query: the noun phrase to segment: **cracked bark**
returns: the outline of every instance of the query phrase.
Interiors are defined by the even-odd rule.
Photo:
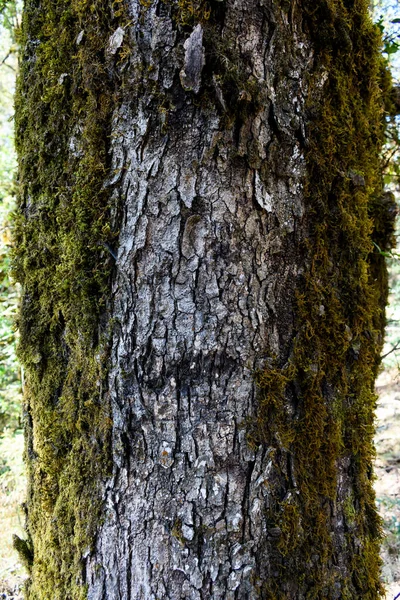
[[[89,599],[255,599],[258,585],[268,570],[268,556],[258,559],[265,551],[268,535],[264,514],[270,498],[265,483],[273,464],[268,449],[249,450],[244,422],[255,413],[256,395],[253,373],[264,365],[266,351],[287,356],[293,329],[294,293],[304,258],[299,251],[303,225],[302,179],[305,172],[303,149],[294,132],[305,128],[305,74],[310,67],[313,51],[301,32],[301,21],[287,19],[277,5],[234,0],[226,4],[220,36],[228,44],[233,44],[247,77],[253,77],[265,96],[265,107],[233,127],[227,125],[219,102],[211,101],[206,109],[199,107],[194,94],[181,89],[199,91],[204,50],[198,24],[186,41],[178,32],[167,5],[157,2],[145,10],[139,2],[130,2],[129,15],[136,25],[128,29],[132,65],[141,65],[139,75],[132,69],[122,104],[114,113],[111,150],[114,171],[121,174],[117,189],[123,212],[113,289],[112,315],[118,324],[113,344],[109,382],[113,421],[113,475],[106,487],[106,518],[86,567]],[[170,105],[167,124],[163,127],[159,96]],[[187,75],[182,67],[182,41],[192,64]],[[157,92],[148,91],[149,80],[156,82]],[[136,77],[142,78],[143,86],[136,92]]]

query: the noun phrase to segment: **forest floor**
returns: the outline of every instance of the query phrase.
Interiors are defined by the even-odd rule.
[[[383,567],[382,574],[387,590],[386,600],[393,600],[400,592],[400,372],[398,367],[383,371],[377,382],[377,390],[379,397],[377,416],[377,430],[375,440],[377,451],[375,487],[378,507],[384,522],[385,538],[382,549]],[[23,596],[21,591],[26,575],[12,546],[12,533],[23,537],[23,516],[21,506],[24,500],[25,484],[22,459],[23,445],[23,436],[21,432],[14,434],[6,433],[0,437],[0,600],[22,600]]]

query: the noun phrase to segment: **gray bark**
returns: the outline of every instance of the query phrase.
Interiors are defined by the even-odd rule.
[[[276,1],[226,0],[220,38],[237,55],[245,72],[245,78],[257,86],[264,104],[241,119],[228,119],[230,103],[216,77],[205,109],[197,95],[206,78],[211,45],[205,53],[203,29],[197,22],[183,35],[172,16],[170,6],[159,1],[146,8],[137,0],[129,4],[131,24],[110,39],[109,49],[124,40],[132,50],[124,79],[123,101],[113,116],[111,153],[114,193],[122,209],[120,234],[113,282],[111,316],[115,325],[108,384],[113,420],[113,474],[104,487],[106,514],[93,551],[85,557],[89,600],[221,599],[225,600],[258,598],[260,582],[271,575],[267,547],[276,532],[269,531],[265,515],[282,477],[290,477],[290,466],[283,461],[278,469],[268,447],[250,448],[247,439],[246,420],[256,413],[257,395],[253,374],[275,355],[283,362],[288,358],[294,323],[294,294],[305,260],[298,248],[304,233],[304,204],[303,197],[306,76],[312,65],[313,51],[302,32],[300,15],[283,12]],[[239,90],[240,102],[250,101],[248,89]]]

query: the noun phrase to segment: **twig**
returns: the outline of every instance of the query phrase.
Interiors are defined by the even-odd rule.
[[[383,157],[385,158],[385,162],[382,164],[382,168],[383,170],[387,168],[391,162],[393,157],[398,151],[398,147],[396,147],[390,152],[390,156],[388,157]],[[397,140],[393,140],[393,136],[391,139],[398,145],[398,141]]]
[[[5,57],[0,63],[0,67],[1,66],[3,65],[9,68],[13,71],[16,72],[16,70],[10,65],[6,63],[7,58],[8,59],[12,52],[10,50],[7,55]]]
[[[10,65],[6,63],[4,63],[4,66],[10,69],[15,73],[16,73],[16,69],[15,69]]]
[[[0,65],[1,63],[1,65],[5,63],[6,59],[7,60],[11,53],[11,51],[9,51],[5,57],[1,62]]]
[[[393,352],[399,348],[400,346],[400,340],[391,350],[382,356],[381,355],[381,360],[382,360],[388,356]],[[400,594],[399,595],[400,597]]]
[[[13,52],[14,51],[10,50],[5,57],[0,63],[0,66],[4,65],[5,66],[9,68],[15,72],[17,71],[10,65],[6,63],[6,61]]]

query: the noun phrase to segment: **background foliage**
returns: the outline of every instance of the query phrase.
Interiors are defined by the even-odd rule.
[[[15,29],[18,23],[16,4],[0,0],[0,165],[0,432],[6,427],[16,430],[21,424],[20,412],[21,382],[20,371],[15,353],[16,339],[14,323],[18,294],[17,287],[10,282],[9,271],[10,262],[9,251],[11,241],[10,228],[10,212],[13,207],[13,199],[14,175],[16,164],[13,135],[13,98],[17,65],[17,46],[15,36]]]
[[[10,281],[9,270],[10,262],[9,253],[11,241],[10,224],[10,213],[14,207],[14,176],[16,165],[13,135],[13,99],[17,66],[17,45],[16,34],[20,9],[14,2],[7,2],[0,0],[0,598],[22,598],[19,594],[25,575],[17,555],[12,546],[12,535],[16,533],[23,537],[23,520],[21,506],[25,498],[25,479],[22,459],[23,447],[23,435],[21,429],[21,374],[16,355],[16,330],[14,321],[18,300],[18,288]]]

